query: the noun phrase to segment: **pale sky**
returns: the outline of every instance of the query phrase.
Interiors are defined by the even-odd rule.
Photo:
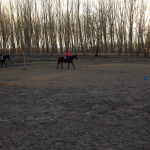
[[[147,17],[149,21],[150,19],[150,0],[145,0],[143,1],[147,2],[147,6],[148,8],[146,14],[146,19]],[[0,0],[4,5],[9,4],[9,1],[15,2],[16,0]],[[63,9],[65,10],[66,9],[65,4],[67,4],[67,0],[60,0],[62,5],[63,5],[62,8]],[[95,4],[96,5],[96,2],[99,0],[88,0],[88,1],[90,4],[90,6]],[[41,6],[41,4],[42,0],[32,0],[35,1],[40,4],[38,5]],[[80,0],[81,3],[86,3],[87,0]],[[82,12],[82,8],[81,6],[81,10]],[[93,5],[94,9],[96,6],[95,7]],[[71,2],[72,0],[69,1]],[[110,0],[112,1],[114,0]],[[121,1],[123,0],[119,0]],[[142,0],[138,0],[140,1]],[[21,0],[18,0],[19,1]]]

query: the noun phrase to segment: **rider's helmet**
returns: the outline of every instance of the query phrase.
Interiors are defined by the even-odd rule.
[[[67,48],[67,53],[69,51]]]

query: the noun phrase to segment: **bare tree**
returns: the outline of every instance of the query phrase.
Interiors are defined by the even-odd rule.
[[[118,1],[117,0],[118,12],[116,22],[116,32],[118,44],[118,55],[121,55],[122,51],[123,41],[123,29],[124,25],[123,27],[124,19],[124,11],[122,2]]]
[[[104,0],[102,2],[101,12],[102,26],[104,40],[105,46],[105,51],[106,55],[108,50],[107,49],[107,8],[105,4],[103,3],[105,3]]]
[[[113,48],[115,47],[113,46],[114,40],[114,30],[115,16],[116,12],[115,14],[115,0],[114,3],[110,0],[109,0],[109,4],[108,9],[109,10],[107,14],[108,15],[109,29],[110,36],[111,52],[112,54],[114,52]]]
[[[141,3],[139,7],[139,10],[137,10],[138,15],[137,13],[138,18],[137,16],[137,23],[136,21],[137,25],[138,32],[137,35],[138,33],[137,39],[138,37],[138,44],[137,53],[138,57],[140,52],[141,54],[144,50],[144,41],[143,37],[144,39],[145,24],[145,15],[146,11],[145,13],[146,9],[146,5],[144,5],[144,0],[141,0]]]
[[[128,15],[129,19],[129,46],[130,54],[133,54],[133,45],[132,47],[133,41],[133,28],[134,20],[135,6],[136,1],[132,0],[130,0],[128,1],[129,5]]]
[[[71,36],[70,34],[71,42],[72,50],[71,50],[73,53],[74,49],[74,44],[75,46],[75,54],[76,52],[75,38],[75,23],[74,10],[74,5],[73,0],[72,0],[70,14],[71,14],[70,21],[70,28]]]
[[[78,23],[79,31],[80,39],[81,49],[81,53],[82,51],[84,56],[84,51],[83,42],[82,33],[81,26],[80,13],[80,0],[78,0],[78,6],[77,4],[78,10],[77,8],[78,12],[77,16],[78,18]]]
[[[62,39],[62,21],[61,20],[62,16],[61,9],[61,5],[60,0],[59,0],[58,5],[57,12],[58,16],[57,14],[59,25],[58,24],[59,30],[59,41],[61,56],[63,54],[63,50]]]
[[[24,33],[25,45],[26,50],[27,48],[26,52],[29,54],[30,54],[31,42],[31,40],[33,32],[32,16],[32,1],[33,0],[29,1],[31,0],[28,0],[23,2],[24,6],[23,12],[24,10],[23,14],[24,12],[24,21],[23,19],[24,23]]]
[[[46,53],[49,53],[49,42],[48,37],[49,39],[48,34],[48,12],[47,14],[48,10],[47,5],[48,7],[47,3],[48,5],[48,1],[46,0],[43,5],[43,9],[44,19],[44,32],[45,38],[44,36],[46,43]]]
[[[54,35],[54,26],[55,28],[54,21],[54,13],[52,11],[52,4],[53,6],[52,0],[49,1],[48,9],[48,13],[49,23],[48,22],[49,30],[49,35],[51,46],[51,51],[52,49],[51,53],[54,54],[54,39],[53,41]]]
[[[9,1],[7,8],[1,0],[0,3],[0,37],[1,43],[0,47],[6,52],[7,46],[11,47],[13,53],[18,53],[21,45],[22,52],[30,54],[31,52],[36,52],[38,54],[40,51],[40,42],[42,39],[42,52],[51,53],[57,53],[59,48],[62,56],[63,52],[63,49],[72,49],[72,52],[82,52],[83,54],[91,52],[97,55],[100,53],[105,52],[107,55],[108,51],[112,53],[116,52],[115,47],[117,46],[119,55],[125,51],[127,60],[127,51],[129,50],[130,54],[134,54],[135,50],[137,55],[141,54],[146,47],[148,47],[149,40],[148,36],[149,32],[147,25],[149,18],[146,18],[146,14],[147,10],[146,4],[147,0],[135,1],[137,0],[121,0],[123,1],[115,0],[98,0],[94,1],[88,0],[84,0],[84,2],[80,0],[66,0],[66,9],[63,9],[63,4],[61,0],[54,1],[52,0],[42,0],[42,7],[38,7],[39,1],[37,0],[13,0],[16,2]],[[33,49],[35,46],[35,51]]]
[[[11,52],[15,53],[15,32],[16,22],[14,16],[14,6],[13,6],[11,1],[9,1],[10,7],[10,14],[11,18],[10,22],[11,20],[10,27],[10,31],[11,33],[10,38],[11,42],[11,46],[13,49],[13,51]]]
[[[33,29],[34,27],[34,34],[35,40],[34,38],[35,42],[35,45],[37,56],[39,52],[39,46],[41,31],[41,25],[40,18],[37,8],[38,10],[37,6],[37,2],[35,0],[35,11],[34,22],[33,27],[34,25]]]
[[[7,14],[8,10],[7,8],[4,4],[2,8],[2,3],[0,3],[0,17],[1,21],[0,19],[0,24],[1,30],[0,28],[1,32],[1,39],[2,43],[1,41],[2,45],[1,43],[1,49],[2,47],[4,51],[2,51],[6,53],[6,45],[9,39],[9,36],[11,32],[10,31],[10,25],[11,21],[10,23],[10,17],[8,13]]]
[[[0,37],[2,34],[2,1],[0,1]],[[2,39],[0,39],[0,47],[2,51]]]
[[[123,3],[124,9],[124,14],[123,18],[124,16],[123,23],[123,30],[124,44],[125,48],[126,60],[127,62],[127,15],[125,10],[127,10],[126,6],[127,8],[127,6],[126,2],[128,1],[124,0],[124,5]]]
[[[64,39],[66,50],[69,49],[70,35],[70,19],[69,10],[68,6],[69,8],[68,4],[69,6],[69,1],[67,0],[67,11],[63,17],[64,19],[64,25],[63,23],[64,27],[64,33],[63,31],[64,36]]]

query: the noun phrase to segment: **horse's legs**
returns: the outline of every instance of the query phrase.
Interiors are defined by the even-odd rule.
[[[73,66],[74,70],[75,68],[75,67],[73,63],[74,62],[71,62]]]
[[[61,67],[63,70],[63,65],[62,67],[63,63],[62,61],[61,63]]]
[[[6,67],[7,69],[7,65],[4,61]]]
[[[60,63],[59,57],[58,59],[57,70],[58,68],[58,67]]]
[[[57,70],[60,63],[59,61],[58,63],[57,68]]]
[[[1,62],[1,69],[3,65],[3,62]]]
[[[70,62],[69,64],[68,62],[68,70],[69,68]]]

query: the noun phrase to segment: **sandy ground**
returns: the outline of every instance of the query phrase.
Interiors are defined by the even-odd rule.
[[[150,63],[133,63],[89,62],[76,61],[75,64],[76,70],[71,65],[69,71],[67,68],[67,64],[64,64],[64,70],[60,68],[56,69],[56,63],[39,64],[26,66],[27,70],[22,70],[24,66],[12,66],[0,69],[0,149],[3,150],[72,150],[150,150]],[[147,77],[149,80],[143,80],[143,77]]]

